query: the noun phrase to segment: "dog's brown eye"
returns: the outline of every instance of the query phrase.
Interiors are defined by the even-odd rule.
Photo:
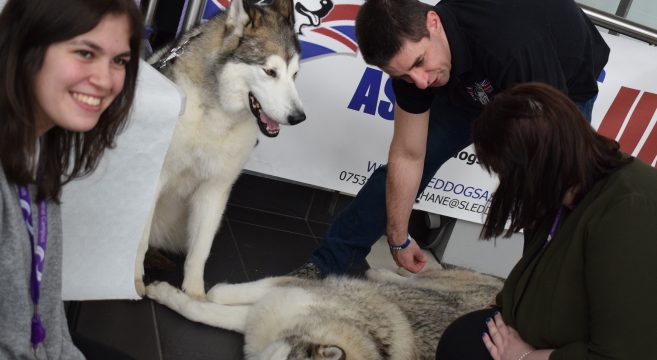
[[[263,68],[263,71],[269,76],[273,78],[276,78],[277,74],[275,70],[271,69]]]

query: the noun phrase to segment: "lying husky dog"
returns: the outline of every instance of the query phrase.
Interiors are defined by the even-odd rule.
[[[354,360],[387,359],[395,360],[434,359],[438,340],[448,324],[462,314],[485,307],[500,289],[502,284],[500,280],[465,270],[428,270],[412,278],[402,277],[390,271],[369,269],[367,273],[368,280],[343,277],[330,277],[324,280],[310,280],[287,276],[267,278],[244,284],[218,284],[207,293],[207,301],[199,301],[164,282],[150,284],[147,288],[147,296],[179,313],[190,320],[243,333],[245,337],[244,353],[247,359],[296,359]]]
[[[154,54],[149,62],[182,88],[186,95],[185,111],[177,123],[171,144],[166,155],[158,187],[157,202],[150,222],[141,241],[136,262],[135,281],[137,292],[143,295],[145,290],[143,282],[143,260],[149,244],[155,247],[178,252],[187,252],[182,287],[188,294],[200,298],[205,296],[203,276],[205,264],[226,205],[230,191],[257,141],[258,131],[271,138],[279,133],[279,124],[294,125],[306,119],[294,82],[299,66],[300,46],[294,30],[293,0],[272,0],[268,1],[234,0],[228,10],[182,36],[176,43]]]

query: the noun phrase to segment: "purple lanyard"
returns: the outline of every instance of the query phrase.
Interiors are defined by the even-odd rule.
[[[553,223],[548,234],[546,241],[543,246],[546,247],[550,242],[554,236],[559,226],[563,216],[564,210],[564,206],[561,206],[558,211],[556,215]]]
[[[30,197],[29,192],[26,186],[19,186],[19,190],[20,204],[30,240],[32,249],[31,284],[31,296],[34,307],[34,312],[31,323],[31,344],[35,350],[39,344],[44,341],[46,334],[38,312],[38,306],[40,295],[40,287],[44,265],[47,235],[47,211],[45,199],[39,203],[38,230],[38,241],[35,245],[34,236],[34,229],[32,221],[32,215]]]

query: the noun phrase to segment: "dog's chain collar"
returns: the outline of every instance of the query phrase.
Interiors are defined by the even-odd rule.
[[[166,55],[166,56],[157,61],[153,66],[155,69],[160,70],[170,64],[174,62],[177,57],[181,56],[184,52],[185,46],[189,44],[189,42],[202,34],[202,32],[198,32],[200,33],[194,35],[190,37],[181,44],[171,49]]]

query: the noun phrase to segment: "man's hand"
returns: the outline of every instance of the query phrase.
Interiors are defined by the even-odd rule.
[[[417,273],[423,269],[427,262],[426,255],[413,239],[409,245],[409,246],[404,249],[400,250],[391,250],[391,254],[397,265],[413,273]]]

